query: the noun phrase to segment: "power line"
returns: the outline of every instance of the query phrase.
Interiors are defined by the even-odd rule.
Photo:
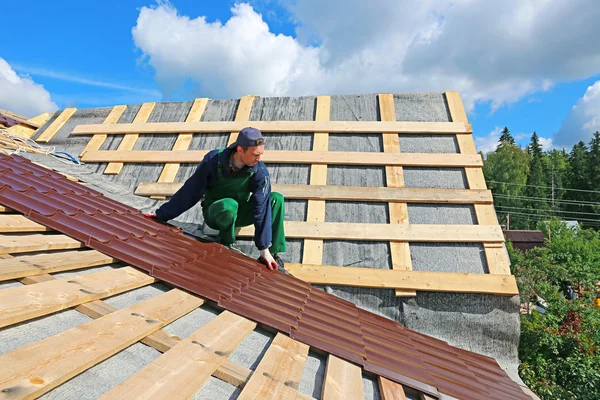
[[[488,180],[487,183],[494,183],[510,185],[514,185],[527,187],[531,187],[549,189],[553,189],[552,187],[553,186],[547,186],[531,185],[515,183],[511,182],[497,181]],[[589,193],[596,193],[600,194],[600,191],[591,190],[577,189],[565,188],[557,187],[553,190],[561,191],[559,190],[568,191],[586,192]]]
[[[564,220],[564,217],[560,216],[546,216],[538,214],[523,213],[517,212],[501,212],[497,214],[503,216],[509,215],[512,216],[516,215],[521,216],[525,216],[534,217],[540,220],[543,219],[547,219],[553,217],[563,218]],[[578,217],[577,221],[582,221],[595,222],[595,224],[588,224],[586,225],[595,226],[600,226],[600,220],[584,219],[579,219]]]
[[[553,210],[547,210],[547,212],[556,213],[566,213],[580,215],[589,215],[596,216],[600,217],[600,213],[590,213],[573,211]],[[518,210],[533,211],[532,209],[523,207],[513,207],[509,206],[495,205],[496,208],[513,209]]]
[[[511,196],[499,194],[492,194],[493,197],[505,198],[510,199],[519,200],[523,200],[539,202],[543,202],[547,203],[549,199],[535,197],[519,196]],[[563,200],[555,200],[555,203],[574,205],[587,206],[600,206],[600,203],[596,202],[579,201]]]

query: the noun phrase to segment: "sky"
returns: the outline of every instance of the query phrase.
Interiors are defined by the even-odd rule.
[[[249,0],[245,2],[202,0],[106,0],[99,2],[64,0],[60,2],[3,0],[2,19],[3,42],[0,48],[0,107],[29,117],[69,107],[87,108],[154,101],[182,101],[204,96],[215,99],[236,98],[249,94],[268,96],[460,91],[479,151],[493,151],[501,130],[507,126],[522,147],[526,146],[535,130],[545,149],[571,149],[580,139],[587,143],[600,124],[600,4],[597,0],[390,0]]]

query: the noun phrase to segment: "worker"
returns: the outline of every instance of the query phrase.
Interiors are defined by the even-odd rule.
[[[264,152],[265,139],[259,129],[247,127],[240,131],[235,142],[226,148],[213,150],[207,153],[193,174],[171,198],[157,209],[155,214],[145,214],[150,218],[165,222],[177,217],[195,205],[203,198],[201,204],[205,225],[219,232],[220,243],[231,249],[236,239],[236,229],[254,224],[254,242],[259,251],[258,260],[272,270],[279,270],[285,272],[280,254],[286,251],[286,241],[284,233],[284,198],[280,193],[272,192],[269,172],[261,159]]]

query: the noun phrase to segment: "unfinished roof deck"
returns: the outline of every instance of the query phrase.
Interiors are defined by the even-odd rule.
[[[518,380],[516,350],[518,339],[518,296],[512,286],[496,282],[490,287],[481,280],[467,286],[465,279],[510,275],[501,237],[496,241],[453,241],[464,229],[500,229],[490,216],[491,196],[477,176],[479,166],[404,166],[401,162],[394,165],[336,165],[325,163],[268,163],[274,184],[287,191],[286,219],[297,232],[288,242],[289,253],[283,255],[293,275],[322,284],[317,286],[362,308],[385,316],[417,331],[428,334],[458,346],[494,357],[513,379]],[[49,143],[73,154],[108,151],[138,151],[203,150],[226,146],[236,133],[117,135],[70,135],[76,126],[103,123],[209,121],[257,120],[268,121],[308,121],[328,119],[332,121],[371,121],[388,120],[424,122],[451,122],[457,105],[455,95],[432,93],[288,98],[263,98],[246,97],[239,100],[219,100],[199,99],[193,102],[148,104],[72,111],[70,117],[60,121],[60,111],[40,129],[35,137],[47,135]],[[393,151],[410,157],[414,154],[474,155],[474,147],[469,147],[470,134],[374,133],[285,132],[267,134],[267,150],[375,153]],[[83,166],[71,167],[44,160],[49,164],[88,182],[112,197],[145,211],[153,210],[193,172],[196,164],[120,162],[85,162]],[[325,227],[364,224],[371,232],[379,226],[397,233],[405,228],[424,229],[426,224],[436,227],[431,236],[412,241],[408,235],[398,240],[388,237],[350,237],[342,231],[314,236],[314,223]],[[192,232],[203,222],[198,206],[174,221]],[[347,193],[326,194],[329,187],[347,188]],[[255,250],[251,242],[245,239],[243,249],[254,256]],[[158,190],[144,192],[144,199],[131,194],[149,189],[151,184]],[[171,185],[170,191],[161,191],[162,185]],[[347,268],[336,275],[336,267]],[[381,394],[374,388],[374,398]],[[396,229],[394,224],[407,225]]]

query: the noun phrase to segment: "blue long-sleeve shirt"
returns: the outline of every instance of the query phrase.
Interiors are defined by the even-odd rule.
[[[229,167],[229,157],[236,148],[229,147],[219,154],[219,150],[213,150],[207,153],[196,169],[192,176],[188,178],[184,184],[169,200],[156,210],[156,215],[160,220],[165,222],[177,217],[198,203],[205,195],[206,191],[216,184],[218,173],[218,164],[222,165],[222,175],[226,179],[232,176]],[[271,192],[271,186],[269,173],[264,163],[261,161],[251,167],[245,166],[235,173],[236,178],[245,174],[253,173],[250,179],[251,204],[255,230],[254,239],[255,244],[260,251],[271,246],[272,242],[272,214],[270,198]]]

